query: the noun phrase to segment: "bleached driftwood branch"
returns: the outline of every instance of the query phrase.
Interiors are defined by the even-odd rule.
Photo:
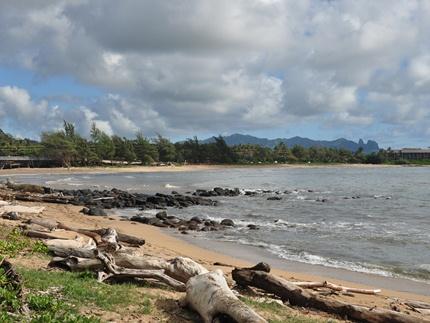
[[[125,268],[117,266],[114,261],[112,257],[96,250],[95,253],[96,257],[101,260],[105,267],[106,273],[99,274],[99,281],[104,281],[105,279],[114,277],[117,278],[127,277],[128,278],[150,278],[155,279],[164,283],[171,287],[177,291],[184,292],[185,290],[185,284],[174,279],[166,275],[163,270],[134,269]]]
[[[375,295],[382,292],[381,291],[380,289],[365,289],[353,288],[339,285],[326,281],[322,282],[292,282],[292,284],[302,288],[311,288],[309,289],[318,288],[327,288],[336,291],[348,293],[358,293],[362,294]]]
[[[133,269],[160,270],[164,270],[165,274],[181,282],[186,283],[192,277],[207,272],[206,268],[189,258],[183,257],[176,257],[172,259],[166,259],[157,257],[130,255],[126,250],[122,249],[119,251],[111,254],[114,260],[116,265],[126,268]],[[103,268],[103,263],[93,255],[88,255],[94,253],[94,249],[82,251],[82,249],[74,250],[66,250],[60,249],[60,253],[55,250],[52,251],[60,257],[55,257],[51,262],[52,266],[66,267],[72,271],[99,270]]]
[[[183,306],[188,306],[198,312],[205,323],[210,323],[215,322],[219,317],[228,316],[236,322],[241,323],[263,323],[267,321],[238,299],[229,288],[221,270],[217,270],[190,278],[186,286],[186,296],[182,303]]]

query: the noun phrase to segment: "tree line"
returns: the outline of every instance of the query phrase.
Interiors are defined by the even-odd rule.
[[[180,142],[173,143],[168,139],[160,135],[151,139],[146,137],[140,132],[132,139],[108,134],[92,123],[90,138],[86,138],[77,133],[73,124],[64,120],[64,126],[62,130],[42,133],[40,142],[27,139],[17,139],[5,133],[0,130],[0,155],[14,155],[46,157],[64,166],[88,166],[99,165],[105,161],[126,164],[137,163],[148,165],[156,163],[196,163],[239,164],[274,163],[375,163],[398,162],[390,150],[381,150],[377,153],[365,154],[361,148],[355,152],[344,149],[317,147],[305,148],[301,146],[288,147],[282,142],[272,148],[252,144],[228,146],[222,136],[214,137],[212,143],[201,143],[197,137]]]

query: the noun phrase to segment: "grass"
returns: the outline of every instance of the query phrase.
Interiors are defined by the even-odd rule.
[[[24,281],[24,286],[32,290],[46,290],[50,288],[61,286],[61,293],[65,300],[70,303],[76,305],[84,304],[88,306],[95,306],[104,310],[115,310],[121,307],[125,307],[129,305],[139,303],[139,300],[136,291],[137,287],[130,284],[121,284],[111,285],[98,283],[91,273],[54,272],[35,270],[20,268],[19,271]]]
[[[97,318],[89,316],[83,316],[78,313],[75,308],[64,302],[50,295],[42,294],[35,292],[28,293],[25,297],[21,297],[20,293],[9,284],[8,278],[3,270],[0,273],[0,282],[2,282],[0,286],[0,322],[9,323],[9,322],[54,323],[66,322],[71,323],[96,323],[101,322]],[[20,311],[26,304],[28,311],[24,314]]]
[[[29,253],[48,254],[48,248],[41,242],[37,240],[33,240],[23,235],[21,230],[18,228],[9,229],[11,228],[0,228],[0,258],[5,257],[9,258],[13,258],[20,254],[25,253]]]

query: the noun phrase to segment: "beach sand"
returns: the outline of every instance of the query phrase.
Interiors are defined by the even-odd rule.
[[[39,215],[25,215],[28,217],[37,217],[50,219],[58,221],[70,226],[81,228],[105,228],[110,227],[122,232],[142,238],[146,239],[146,244],[142,248],[144,253],[167,258],[171,258],[177,256],[184,256],[189,257],[200,263],[210,269],[217,268],[221,268],[228,276],[234,267],[247,267],[256,264],[242,259],[199,247],[165,233],[161,229],[151,226],[122,219],[118,216],[112,215],[105,217],[93,217],[85,215],[79,212],[83,208],[78,206],[27,202],[20,202],[19,205],[34,206],[42,206],[46,209]],[[374,306],[390,308],[390,304],[397,299],[404,300],[417,300],[430,303],[430,296],[422,295],[416,293],[412,293],[396,291],[396,279],[392,279],[392,288],[385,289],[378,295],[372,295],[354,294],[354,297],[342,295],[330,296],[350,303],[372,307]],[[353,282],[296,272],[291,272],[274,267],[272,272],[288,280],[301,281],[328,281],[338,284],[351,287],[370,289],[376,289],[370,284],[358,284]],[[16,225],[18,221],[0,220],[0,225]],[[214,266],[215,261],[229,266]]]
[[[393,165],[355,164],[309,164],[267,164],[239,165],[235,164],[229,165],[202,164],[192,165],[177,165],[155,166],[135,166],[109,167],[98,166],[94,167],[46,168],[25,168],[3,169],[0,170],[0,176],[16,175],[47,174],[92,174],[97,173],[101,174],[108,173],[140,173],[163,172],[183,172],[204,171],[221,169],[236,168],[376,168],[399,167],[407,167],[409,166],[397,165]]]

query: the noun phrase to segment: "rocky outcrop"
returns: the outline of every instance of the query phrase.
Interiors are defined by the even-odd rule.
[[[157,193],[153,195],[141,193],[132,193],[114,188],[111,190],[102,190],[104,191],[86,189],[78,190],[55,190],[54,193],[60,195],[62,200],[66,200],[70,204],[86,206],[87,208],[96,207],[104,209],[120,208],[139,208],[143,210],[148,209],[163,209],[169,207],[187,207],[195,205],[203,205],[212,206],[217,204],[217,202],[212,200],[203,198],[199,196],[190,196],[178,194],[173,194],[175,195]]]
[[[156,226],[158,227],[173,228],[178,230],[182,233],[189,231],[217,231],[225,229],[228,227],[233,227],[235,226],[234,222],[230,219],[225,219],[220,222],[212,220],[202,219],[198,217],[194,217],[188,220],[178,218],[178,217],[167,215],[167,212],[161,212],[152,217],[146,216],[142,214],[138,214],[130,218],[130,221]],[[254,227],[249,229],[255,229]]]

